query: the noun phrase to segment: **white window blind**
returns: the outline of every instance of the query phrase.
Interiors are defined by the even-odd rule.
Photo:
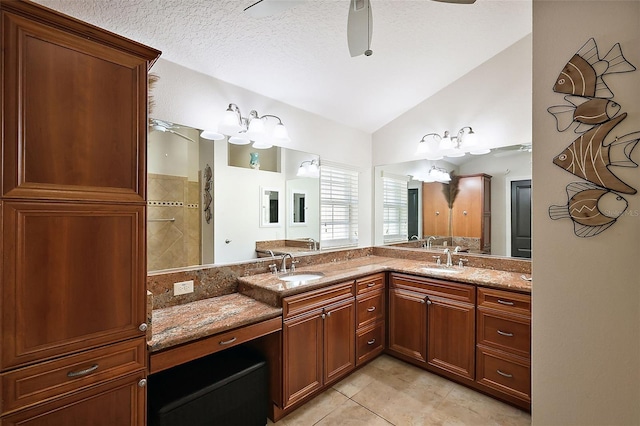
[[[384,227],[383,240],[385,243],[397,241],[406,241],[408,237],[408,191],[407,186],[408,178],[405,176],[395,176],[386,174],[382,176],[383,186],[383,209]]]
[[[320,177],[321,193],[320,197],[321,209],[321,248],[357,246],[358,242],[358,172],[347,168],[334,165],[329,165],[325,162],[321,168]]]

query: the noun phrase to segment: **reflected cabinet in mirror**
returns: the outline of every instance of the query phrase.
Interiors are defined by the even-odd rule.
[[[241,146],[200,138],[200,130],[158,119],[150,119],[148,139],[148,203],[147,212],[148,272],[199,265],[226,263],[249,260],[257,257],[257,243],[268,245],[283,245],[289,242],[307,247],[310,240],[319,241],[319,176],[311,174],[298,175],[302,164],[319,163],[318,155],[282,148],[257,149],[249,145]],[[211,214],[210,221],[206,220],[208,206]]]
[[[393,244],[422,248],[428,245],[435,249],[460,246],[462,250],[473,253],[503,256],[531,257],[531,157],[530,146],[517,146],[496,148],[486,155],[448,159],[436,161],[420,160],[376,167],[375,190],[376,243],[381,244]],[[388,184],[394,179],[400,182],[405,178],[406,184],[401,189],[408,192],[406,205],[408,211],[406,215],[394,207],[393,185]],[[428,182],[424,177],[434,166],[451,174],[451,182]],[[394,222],[401,221],[399,231],[391,232]]]

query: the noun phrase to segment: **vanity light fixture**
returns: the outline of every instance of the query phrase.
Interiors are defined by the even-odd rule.
[[[243,117],[239,108],[236,104],[230,103],[224,114],[221,122],[218,127],[220,132],[225,135],[229,136],[229,143],[240,145],[245,145],[253,142],[253,147],[257,149],[266,149],[270,148],[274,145],[279,145],[290,140],[287,130],[279,117],[271,114],[267,114],[260,116],[255,110],[251,110],[248,117]],[[267,118],[273,118],[278,121],[272,128],[267,125]]]
[[[319,177],[319,164],[317,160],[313,159],[314,160],[307,160],[302,162],[297,172],[298,177]]]
[[[479,155],[489,153],[491,150],[483,146],[477,139],[476,134],[470,126],[465,126],[460,129],[455,136],[451,136],[449,131],[445,131],[443,136],[437,133],[429,133],[423,136],[419,142],[416,154],[424,157],[429,160],[439,160],[445,157],[459,157],[463,156],[468,152],[473,155]]]

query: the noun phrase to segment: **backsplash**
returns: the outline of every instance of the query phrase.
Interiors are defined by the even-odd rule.
[[[269,265],[273,263],[273,258],[262,258],[246,262],[208,267],[198,267],[173,271],[157,272],[149,274],[147,278],[147,288],[153,295],[153,308],[158,309],[237,292],[237,277],[252,275],[269,272]],[[342,261],[372,255],[373,247],[369,248],[328,251],[296,257],[299,267]],[[173,286],[175,282],[194,280],[194,292],[173,297]],[[276,262],[279,266],[280,258]]]

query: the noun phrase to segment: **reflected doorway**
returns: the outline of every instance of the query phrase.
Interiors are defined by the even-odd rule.
[[[531,179],[511,181],[511,257],[531,258]]]

